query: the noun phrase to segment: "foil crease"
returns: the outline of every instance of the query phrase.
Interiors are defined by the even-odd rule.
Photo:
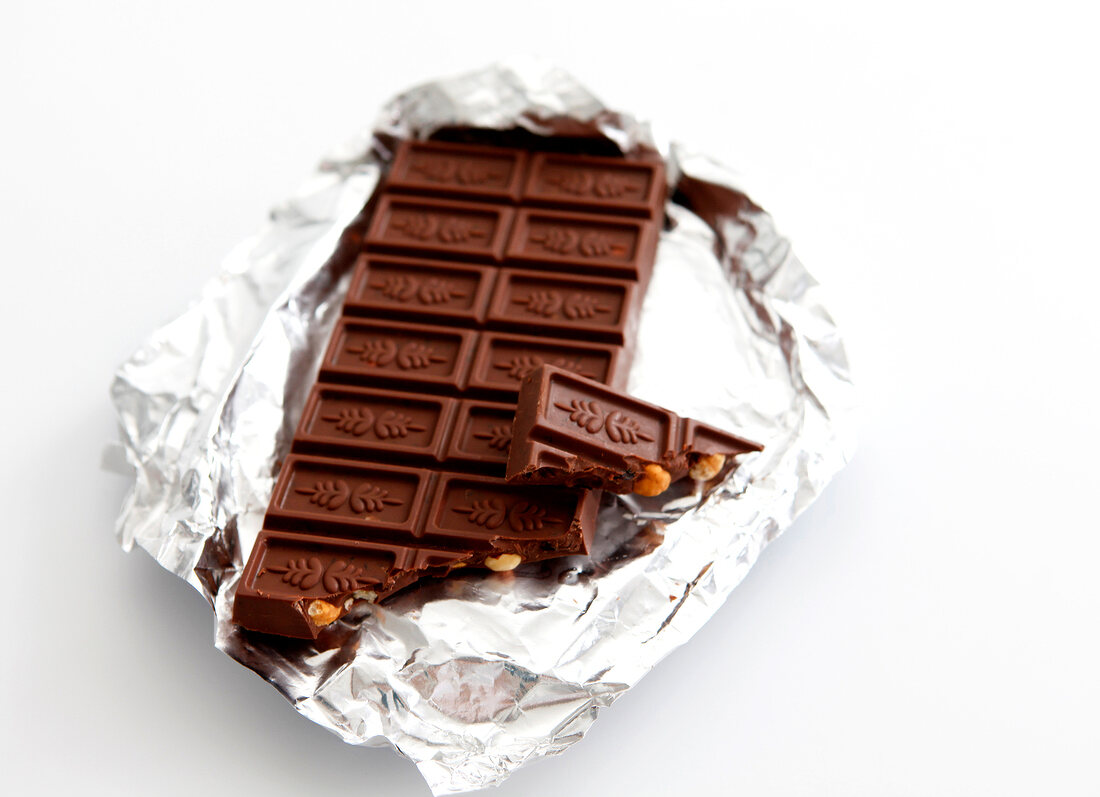
[[[112,394],[134,483],[118,522],[118,539],[127,550],[136,544],[203,594],[216,612],[216,646],[272,683],[303,714],[353,744],[392,746],[415,763],[436,796],[498,785],[526,761],[562,752],[583,737],[601,709],[609,705],[711,617],[773,539],[816,497],[853,452],[853,391],[842,341],[812,279],[766,213],[750,200],[730,170],[674,142],[664,152],[674,190],[642,316],[629,390],[640,397],[766,443],[721,484],[704,494],[681,483],[660,500],[605,497],[594,554],[523,568],[516,574],[469,574],[436,581],[398,596],[384,607],[361,608],[339,624],[336,646],[322,650],[299,640],[280,642],[243,633],[229,621],[237,579],[258,531],[274,481],[340,306],[348,275],[336,253],[343,232],[359,213],[385,171],[395,138],[426,137],[441,127],[522,128],[540,135],[596,133],[628,152],[656,146],[648,127],[606,108],[576,80],[557,69],[501,66],[421,85],[390,101],[370,133],[361,134],[329,157],[295,197],[273,209],[268,225],[236,249],[190,310],[153,334],[116,373]]]

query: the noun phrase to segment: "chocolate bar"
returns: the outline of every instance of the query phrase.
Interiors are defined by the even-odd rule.
[[[634,492],[647,497],[660,494],[673,481],[688,475],[701,480],[713,479],[738,455],[761,450],[762,445],[613,390],[598,382],[545,364],[526,377],[521,386],[507,468],[508,481],[523,484],[598,487],[617,493]]]
[[[402,142],[369,220],[346,299],[274,490],[260,535],[239,582],[233,617],[241,626],[263,632],[313,639],[358,601],[379,601],[425,577],[442,576],[463,567],[510,570],[522,563],[587,552],[592,544],[600,490],[515,484],[504,480],[519,387],[524,378],[546,363],[616,386],[625,382],[642,296],[650,275],[664,197],[664,168],[656,161],[535,153],[512,148],[429,142]]]

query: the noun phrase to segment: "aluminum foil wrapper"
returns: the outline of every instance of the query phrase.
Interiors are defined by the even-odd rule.
[[[191,309],[155,333],[117,372],[112,388],[125,454],[136,475],[117,528],[123,547],[138,545],[205,595],[216,613],[218,647],[272,683],[303,714],[353,744],[390,745],[415,762],[436,795],[497,785],[526,761],[562,752],[582,737],[602,708],[608,706],[712,616],[770,542],[811,502],[851,455],[853,398],[844,346],[813,281],[767,214],[749,199],[729,170],[677,144],[663,148],[674,189],[642,318],[629,392],[682,414],[742,433],[767,445],[707,493],[681,481],[662,503],[606,495],[594,555],[523,567],[515,574],[468,573],[414,587],[383,606],[364,606],[339,623],[336,646],[322,651],[307,642],[249,635],[231,624],[231,606],[242,562],[246,560],[347,286],[347,258],[335,257],[342,232],[361,210],[384,172],[396,138],[427,136],[441,127],[520,128],[545,136],[586,133],[607,137],[625,152],[657,147],[647,127],[605,107],[576,80],[558,70],[494,66],[480,72],[418,86],[390,102],[372,131],[352,141],[323,163],[297,196],[273,209],[269,225],[237,248]]]

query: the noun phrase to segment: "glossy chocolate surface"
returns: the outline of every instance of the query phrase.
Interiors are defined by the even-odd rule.
[[[361,256],[358,260],[343,312],[348,315],[475,327],[484,324],[490,295],[497,278],[498,269],[492,266],[482,266],[376,254]]]
[[[511,226],[513,211],[486,204],[395,195],[384,195],[375,211],[365,242],[366,249],[429,257],[492,262],[501,260],[507,234]]]
[[[349,387],[320,383],[311,391],[292,445],[292,452],[416,467],[435,467],[440,469],[503,476],[515,410],[512,404],[451,398],[371,388]]]
[[[387,190],[396,193],[411,193],[487,201],[515,202],[519,199],[527,166],[528,154],[520,150],[460,144],[445,144],[433,142],[405,142],[398,150],[387,180]]]
[[[325,457],[290,455],[284,463],[265,520],[265,528],[303,533],[320,532],[340,538],[380,541],[404,545],[424,544],[438,548],[490,553],[520,553],[526,562],[545,558],[544,552],[573,548],[579,541],[580,527],[594,512],[599,499],[590,492],[559,488],[532,489],[490,476],[447,473],[421,468],[368,464]]]
[[[321,367],[320,376],[321,381],[385,387],[398,387],[410,390],[454,394],[462,392],[465,388],[470,360],[479,336],[474,331],[403,322],[362,320],[345,317],[338,322]]]
[[[325,382],[393,388],[445,395],[467,395],[514,401],[522,378],[544,363],[575,370],[586,377],[613,382],[624,377],[619,347],[609,344],[588,343],[537,336],[484,332],[393,321],[369,321],[345,317],[338,322],[321,367],[320,378]]]
[[[601,275],[637,280],[645,279],[652,267],[658,232],[651,222],[601,215],[571,213],[547,210],[520,210],[517,216],[506,251],[507,263],[560,272],[565,271],[594,276]]]
[[[386,318],[437,325],[452,325],[472,329],[489,329],[624,345],[633,340],[639,303],[639,284],[636,280],[586,277],[535,270],[464,264],[370,253],[358,259],[343,314],[370,319]]]
[[[661,214],[665,198],[663,167],[657,162],[632,161],[616,158],[539,153],[533,156],[523,195],[523,203],[558,208],[569,208],[587,212],[601,212],[654,218]]]
[[[552,334],[558,337],[607,342],[622,346],[633,339],[636,325],[634,312],[636,284],[632,281],[566,276],[531,270],[503,269],[499,273],[488,311],[488,325],[494,329],[513,330],[531,334]]]

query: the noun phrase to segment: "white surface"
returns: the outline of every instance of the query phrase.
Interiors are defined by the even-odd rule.
[[[0,218],[2,222],[0,481],[6,496],[4,572],[9,619],[0,657],[5,700],[0,717],[0,793],[189,795],[219,792],[427,795],[414,767],[388,751],[351,749],[300,717],[267,685],[213,648],[210,616],[202,599],[139,552],[125,556],[113,541],[113,521],[126,483],[98,469],[101,446],[116,436],[106,393],[112,370],[154,327],[181,311],[231,247],[259,224],[268,205],[290,193],[327,148],[371,120],[385,98],[411,83],[529,49],[567,67],[606,99],[739,168],[828,291],[847,340],[865,409],[858,458],[763,559],[710,624],[602,717],[588,737],[563,757],[520,771],[497,795],[1091,795],[1099,793],[1100,633],[1096,375],[1100,158],[1095,4],[885,4],[601,4],[557,1],[553,19],[538,19],[520,3],[415,4],[414,31],[393,34],[401,3],[373,12],[363,3],[7,3],[0,7]]]

